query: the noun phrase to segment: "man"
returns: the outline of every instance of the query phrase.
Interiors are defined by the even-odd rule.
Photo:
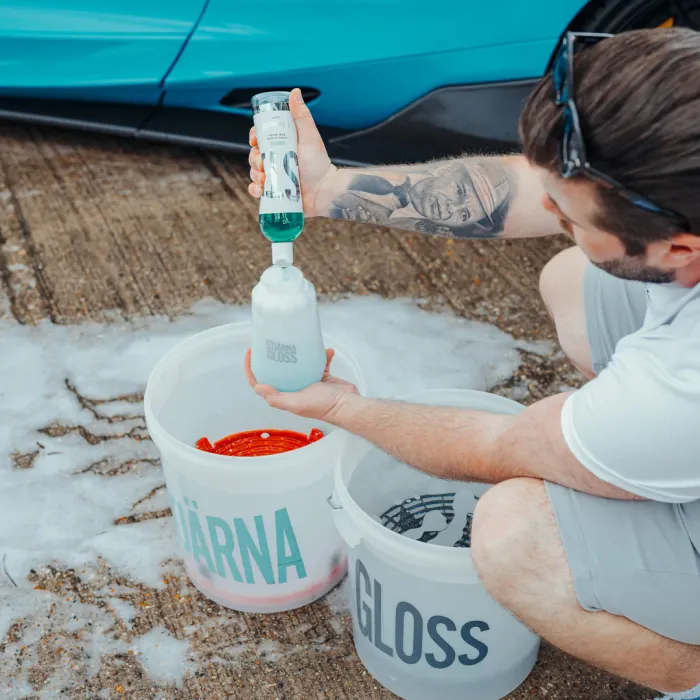
[[[580,390],[546,398],[515,417],[362,398],[352,385],[330,376],[299,393],[281,394],[264,385],[255,388],[272,406],[328,422],[366,438],[399,459],[438,476],[497,484],[479,502],[473,525],[472,553],[483,582],[493,597],[544,638],[577,657],[633,681],[685,698],[700,697],[700,648],[700,139],[700,34],[684,29],[630,32],[611,38],[567,34],[553,68],[530,97],[521,119],[524,156],[458,159],[447,164],[357,170],[332,167],[310,114],[295,90],[291,109],[297,123],[302,186],[307,215],[353,218],[416,230],[419,224],[458,236],[526,237],[566,232],[577,245],[554,258],[542,272],[541,289],[566,354],[592,380]],[[258,198],[264,178],[255,134],[251,133],[251,194]],[[410,200],[414,215],[393,217]]]

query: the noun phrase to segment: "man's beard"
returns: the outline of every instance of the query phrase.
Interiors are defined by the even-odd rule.
[[[594,265],[604,271],[618,278],[626,280],[660,284],[669,283],[674,281],[674,274],[669,272],[664,271],[658,268],[646,266],[642,257],[636,257],[627,256],[604,262],[593,262]]]

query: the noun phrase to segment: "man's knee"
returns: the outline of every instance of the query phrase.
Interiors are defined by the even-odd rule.
[[[541,558],[537,545],[538,532],[541,528],[540,520],[548,514],[548,500],[544,483],[535,479],[522,478],[505,481],[491,488],[480,500],[475,511],[472,528],[472,557],[482,582],[492,596],[503,603],[514,586],[523,582],[532,568],[537,566],[535,559]]]
[[[584,290],[584,280],[587,263],[587,259],[579,248],[574,247],[560,253],[547,263],[540,276],[540,292],[547,308],[554,321],[561,347],[570,360],[589,378],[593,376],[591,352],[587,331]]]
[[[689,690],[694,689],[700,684],[700,649],[689,649],[679,656],[683,657],[674,659],[668,664],[667,671],[667,678],[661,681],[660,686],[657,690],[666,693],[685,693]]]
[[[577,295],[582,282],[587,261],[586,257],[579,247],[575,246],[559,253],[550,260],[544,267],[540,275],[539,284],[540,293],[550,313],[554,317],[560,313],[565,312],[566,308]]]

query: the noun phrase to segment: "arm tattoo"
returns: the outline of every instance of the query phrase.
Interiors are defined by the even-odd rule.
[[[453,237],[472,238],[496,238],[503,232],[509,209],[515,194],[516,176],[507,166],[495,159],[461,159],[395,172],[389,180],[386,169],[354,175],[345,191],[334,198],[330,211],[330,217],[382,224],[417,232]],[[391,180],[400,180],[403,176],[403,181],[396,185]]]

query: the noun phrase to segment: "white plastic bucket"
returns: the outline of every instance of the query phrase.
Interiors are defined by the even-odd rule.
[[[270,408],[248,385],[243,370],[243,359],[252,332],[249,322],[219,327],[193,336],[170,351],[151,372],[145,396],[145,415],[149,431],[160,452],[175,522],[183,548],[185,567],[193,583],[205,596],[229,608],[247,612],[274,612],[297,608],[318,599],[339,582],[346,572],[345,547],[333,524],[327,501],[333,487],[333,470],[344,435],[331,426]],[[307,434],[316,426],[327,436],[304,448],[277,455],[243,458],[223,456],[198,451],[193,445],[204,435],[213,441],[235,432],[268,428],[296,430]],[[333,372],[365,389],[362,373],[350,355],[328,337],[326,344],[337,349]]]
[[[530,673],[538,654],[539,638],[490,597],[478,579],[469,549],[418,542],[383,526],[377,519],[388,511],[398,513],[393,507],[412,497],[409,509],[444,508],[452,502],[450,494],[468,489],[478,498],[488,487],[440,480],[401,464],[361,439],[348,436],[336,471],[334,496],[331,501],[335,523],[348,545],[354,640],[359,655],[369,672],[383,685],[404,700],[436,698],[443,700],[498,700],[517,688]],[[523,407],[505,398],[477,391],[448,390],[423,392],[403,398],[414,402],[515,414]],[[400,509],[401,517],[408,511]]]

